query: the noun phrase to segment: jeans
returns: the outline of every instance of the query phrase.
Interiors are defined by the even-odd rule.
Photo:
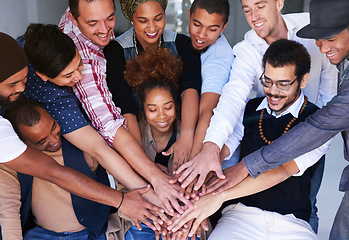
[[[143,223],[141,223],[142,230],[140,231],[138,230],[136,226],[131,227],[127,232],[125,235],[125,240],[155,240],[155,232],[150,228]],[[195,237],[195,240],[201,240],[197,237]],[[160,240],[162,240],[161,234],[160,236]],[[190,238],[188,238],[188,240],[192,239]]]
[[[44,239],[49,240],[87,240],[89,236],[90,232],[90,231],[86,229],[76,232],[55,232],[45,229],[41,227],[38,226],[26,232],[23,239],[26,240],[30,240],[28,239],[35,240],[40,240]],[[99,240],[106,240],[106,236],[103,232],[98,238],[94,238],[92,239]]]
[[[345,193],[334,220],[334,221],[330,234],[329,239],[332,240],[345,240],[349,239],[349,191],[345,191]]]
[[[311,226],[314,232],[317,233],[318,231],[319,219],[317,215],[318,210],[316,206],[316,198],[322,181],[325,164],[325,154],[316,164],[318,165],[311,179],[311,185],[310,194],[309,199],[310,197],[311,205],[312,209],[310,218],[309,223]]]

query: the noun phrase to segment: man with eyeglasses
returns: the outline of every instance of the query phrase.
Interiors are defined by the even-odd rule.
[[[210,235],[210,239],[229,239],[233,236],[237,239],[318,239],[308,222],[311,214],[310,192],[311,178],[316,168],[315,162],[322,157],[322,152],[328,148],[328,143],[313,152],[306,158],[298,158],[288,164],[282,166],[275,170],[262,174],[260,178],[248,178],[235,187],[215,196],[205,195],[195,202],[193,210],[188,210],[184,213],[184,217],[198,218],[192,215],[197,211],[203,211],[203,215],[209,215],[224,202],[222,216],[216,227]],[[234,150],[242,136],[241,144],[240,159],[263,146],[266,146],[315,112],[319,108],[311,103],[301,90],[306,86],[309,77],[310,65],[310,57],[305,47],[297,42],[284,39],[271,43],[262,60],[264,72],[260,78],[264,93],[267,96],[253,99],[247,102],[243,115],[243,119],[237,123],[233,133],[225,144],[230,150]],[[218,177],[208,183],[217,182]],[[199,216],[198,222],[202,221]]]
[[[247,21],[252,29],[245,34],[244,40],[235,45],[233,48],[235,59],[232,65],[229,82],[224,87],[222,93],[207,130],[202,150],[193,160],[184,165],[175,172],[183,175],[178,179],[182,183],[181,187],[186,187],[198,174],[200,177],[194,189],[198,189],[201,185],[210,171],[215,171],[220,178],[224,178],[219,159],[219,153],[227,140],[229,135],[232,134],[241,112],[252,89],[256,93],[256,97],[264,96],[263,88],[259,81],[259,77],[263,74],[262,63],[262,58],[269,45],[275,41],[281,39],[285,39],[294,40],[304,45],[308,51],[311,57],[311,64],[310,77],[307,86],[303,89],[309,100],[319,107],[324,106],[337,92],[337,83],[332,79],[336,79],[337,73],[335,67],[331,65],[326,56],[319,51],[313,39],[303,39],[296,36],[296,32],[304,26],[309,23],[309,13],[299,13],[282,15],[281,11],[284,5],[284,0],[241,0],[242,7]],[[312,194],[314,202],[322,179],[324,160],[322,161],[317,174],[314,178],[314,188]],[[312,225],[317,232],[317,221],[315,203],[314,204],[314,221]],[[317,188],[315,184],[317,181]]]

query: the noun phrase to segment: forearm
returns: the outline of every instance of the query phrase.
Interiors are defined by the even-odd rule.
[[[127,124],[127,128],[129,132],[136,140],[141,147],[143,147],[142,139],[139,126],[138,123],[137,118],[134,114],[130,113],[127,113],[122,116],[126,119]]]
[[[216,106],[220,95],[215,93],[209,92],[208,92],[201,95],[200,103],[199,120],[195,131],[194,142],[192,150],[190,159],[192,158],[200,152],[202,148],[204,138],[205,138],[207,128],[208,128],[210,120],[213,114],[213,110]]]
[[[266,172],[260,175],[256,178],[249,176],[243,180],[238,184],[232,188],[229,189],[223,192],[224,197],[224,201],[230,200],[254,194],[263,191],[276,185],[282,182],[290,177],[294,174],[298,172],[299,170],[297,166],[294,161],[291,161],[275,169]]]
[[[193,144],[195,128],[197,123],[199,112],[199,97],[197,91],[193,89],[187,89],[182,93],[181,98],[182,101],[181,106],[181,121],[180,138],[184,137],[188,140]]]
[[[113,146],[122,157],[130,164],[133,169],[151,183],[152,185],[156,183],[160,177],[161,177],[165,174],[156,166],[156,164],[149,159],[146,155],[144,151],[137,142],[131,134],[124,128],[119,128],[116,134],[114,139]]]
[[[20,214],[20,209],[21,205],[20,198],[21,198],[20,187],[15,171],[9,169],[2,165],[0,165],[0,222],[2,239],[15,239],[22,240],[22,232]]]
[[[317,111],[303,122],[299,124],[267,146],[249,155],[243,159],[245,165],[250,174],[255,177],[260,173],[276,167],[320,146],[336,135],[339,132],[349,129],[349,81],[344,81],[342,85],[342,90],[325,106]]]
[[[90,125],[68,134],[63,135],[65,138],[81,150],[87,153],[97,160],[100,165],[104,168],[117,180],[129,189],[133,189],[143,187],[147,184],[136,174],[125,160],[113,149],[108,145],[101,135],[96,132]]]
[[[255,66],[260,65],[257,58],[255,59],[254,54],[250,54],[243,51],[233,61],[228,83],[224,86],[216,108],[210,122],[204,141],[210,141],[216,143],[221,149],[227,140],[229,135],[231,134],[244,108],[254,82],[257,77],[256,69],[250,66]]]
[[[70,168],[59,165],[55,160],[45,154],[30,148],[28,148],[22,155],[11,161],[3,164],[6,166],[16,171],[42,179],[53,183],[69,192],[87,199],[111,206],[118,207],[121,201],[121,193],[95,181],[83,174]]]

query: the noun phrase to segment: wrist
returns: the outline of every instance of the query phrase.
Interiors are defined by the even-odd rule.
[[[224,191],[214,196],[215,197],[217,197],[218,198],[220,203],[222,204],[227,201],[232,199],[230,195],[229,196],[229,191],[225,190],[227,191]]]
[[[121,200],[118,206],[119,207],[116,207],[117,212],[118,211],[122,205],[122,204],[124,200],[124,192],[121,192],[122,196],[121,195]]]
[[[207,150],[212,151],[219,154],[220,153],[220,149],[218,145],[212,142],[208,141],[209,142],[204,142],[203,147],[203,149]]]

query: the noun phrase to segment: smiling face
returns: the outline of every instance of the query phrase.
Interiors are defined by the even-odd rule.
[[[189,31],[191,40],[194,48],[199,51],[203,51],[212,45],[220,36],[220,35],[224,30],[226,26],[224,23],[224,16],[216,13],[209,14],[206,10],[200,8],[196,8],[196,9],[191,15],[189,12]]]
[[[319,48],[322,53],[325,53],[330,62],[335,65],[340,63],[343,59],[348,58],[349,54],[349,28],[346,28],[340,33],[334,36],[327,39],[320,39],[316,40],[316,44]]]
[[[172,131],[173,127],[173,123],[175,120],[176,116],[175,103],[173,97],[169,91],[162,88],[156,88],[149,91],[146,95],[144,105],[144,110],[147,122],[149,123],[153,134],[154,132],[161,133],[167,133],[168,131]]]
[[[84,65],[82,61],[81,57],[79,53],[76,48],[76,54],[74,58],[68,65],[57,77],[53,78],[49,78],[47,75],[36,72],[38,76],[39,75],[43,81],[49,81],[59,86],[73,86],[82,79],[82,75],[81,71],[82,71]]]
[[[83,35],[92,41],[97,45],[101,47],[105,47],[110,41],[111,36],[113,29],[115,25],[115,12],[114,5],[112,0],[99,0],[90,2],[84,1],[79,1],[79,13],[80,15],[76,20],[69,12],[69,16],[75,26],[77,26]]]
[[[139,5],[135,10],[132,16],[132,20],[137,39],[145,50],[150,49],[157,48],[159,39],[163,32],[166,24],[165,17],[165,13],[159,2],[152,1],[148,1]]]
[[[279,38],[278,35],[282,32],[280,27],[285,28],[283,21],[281,17],[281,9],[283,8],[284,0],[241,0],[243,10],[247,21],[251,28],[256,32],[258,36],[266,40],[267,43],[270,44]]]
[[[25,90],[25,84],[27,80],[28,69],[27,65],[25,68],[8,78],[0,83],[0,105],[6,105],[17,100],[22,92]]]
[[[298,79],[289,87],[291,88],[287,91],[284,91],[277,88],[275,84],[276,81],[281,81],[284,83],[290,83],[298,77],[295,74],[295,65],[291,65],[280,67],[275,68],[267,62],[265,69],[265,77],[274,82],[274,84],[270,88],[264,87],[263,88],[267,98],[270,109],[274,111],[276,115],[277,115],[284,111],[294,103],[298,98],[300,94],[300,89],[305,87],[308,79],[310,74],[306,73],[302,79],[300,83]]]
[[[31,127],[20,124],[18,126],[18,130],[19,130],[24,141],[27,145],[41,151],[56,152],[61,148],[62,144],[60,136],[60,127],[58,124],[48,112],[40,107],[35,107],[40,114],[40,119],[38,123]]]

